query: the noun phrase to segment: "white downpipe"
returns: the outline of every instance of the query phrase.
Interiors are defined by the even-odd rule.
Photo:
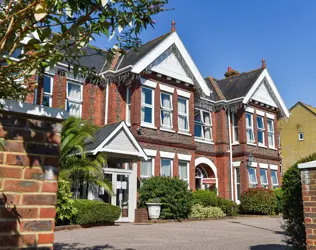
[[[227,112],[228,121],[229,135],[229,144],[230,160],[230,168],[231,172],[230,170],[231,177],[230,175],[231,183],[231,199],[234,200],[234,193],[233,176],[233,167],[232,150],[232,146],[231,129],[231,124],[230,113],[230,109],[228,109]]]
[[[106,90],[105,105],[105,120],[104,118],[105,124],[108,124],[108,106],[109,90],[109,84],[108,80],[106,86]]]

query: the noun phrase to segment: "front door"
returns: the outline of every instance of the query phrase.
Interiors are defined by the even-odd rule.
[[[129,175],[123,174],[117,174],[116,189],[116,206],[119,206],[121,209],[121,217],[124,218],[128,218],[128,214],[129,198]]]

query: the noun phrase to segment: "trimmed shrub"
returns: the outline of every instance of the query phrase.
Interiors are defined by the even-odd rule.
[[[70,186],[70,182],[67,181],[59,177],[58,182],[57,202],[56,207],[56,214],[55,221],[57,226],[60,225],[66,225],[70,224],[73,219],[77,214],[77,210],[74,206],[74,200],[72,199],[72,195]]]
[[[282,202],[283,190],[280,188],[275,189],[273,190],[275,194],[277,199],[277,203],[275,209],[275,213],[278,214],[282,213],[283,208],[281,207],[283,206]]]
[[[308,162],[316,160],[316,153],[302,159],[296,163],[290,168],[286,171],[283,177],[282,184],[283,194],[282,198],[284,226],[283,227],[285,230],[285,242],[294,249],[306,249],[306,237],[304,221],[304,216],[302,194],[300,172],[298,168],[298,164],[301,163]]]
[[[218,206],[218,198],[215,192],[206,190],[198,190],[192,193],[192,204],[199,204],[205,207],[209,206],[213,206],[214,207]]]
[[[277,199],[273,191],[268,189],[262,188],[250,188],[241,194],[240,201],[240,208],[242,213],[250,214],[271,215],[275,214],[275,208],[277,204]]]
[[[78,199],[80,200],[74,200],[74,206],[78,211],[78,212],[77,216],[73,219],[73,224],[78,224],[82,225],[87,224],[95,224],[102,223],[113,222],[119,218],[121,211],[119,207],[106,203],[102,201],[92,200]]]
[[[231,200],[227,200],[220,197],[218,197],[218,207],[228,216],[236,216],[238,213],[238,206],[235,202]]]
[[[162,204],[161,209],[161,218],[166,219],[175,219],[179,220],[188,217],[191,207],[191,200],[192,196],[190,191],[188,189],[188,183],[175,177],[167,177],[157,176],[144,180],[142,185],[139,191],[140,197],[140,207],[147,207],[145,203],[154,198],[159,198]]]
[[[218,207],[214,207],[208,206],[210,207],[205,207],[199,204],[196,204],[192,206],[191,212],[189,216],[189,218],[215,218],[224,217],[225,215],[223,211],[219,208]]]

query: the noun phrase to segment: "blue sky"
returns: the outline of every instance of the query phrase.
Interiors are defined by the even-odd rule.
[[[169,31],[173,18],[176,22],[176,30],[203,76],[212,76],[216,78],[223,78],[228,66],[241,72],[247,71],[261,67],[261,59],[265,58],[268,69],[288,108],[300,101],[316,106],[316,61],[316,1],[312,0],[297,1],[291,0],[194,0],[170,0],[167,7],[175,8],[175,10],[162,13],[154,17],[157,23],[154,29],[150,28],[143,33],[141,37],[143,42],[153,39]],[[106,48],[107,39],[97,39],[96,45]]]

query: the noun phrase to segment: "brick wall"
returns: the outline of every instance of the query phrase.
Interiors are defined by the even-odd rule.
[[[306,233],[306,242],[308,250],[316,250],[316,161],[313,162],[299,164],[298,167],[301,172],[302,194],[304,210],[304,221]]]
[[[9,249],[20,249],[24,247],[36,247],[42,249],[53,249],[52,245],[54,238],[54,224],[57,186],[57,171],[59,163],[58,159],[61,127],[61,120],[28,115],[14,112],[10,112],[0,111],[0,137],[3,141],[4,147],[0,155],[0,188],[1,192],[0,197],[0,246]]]

